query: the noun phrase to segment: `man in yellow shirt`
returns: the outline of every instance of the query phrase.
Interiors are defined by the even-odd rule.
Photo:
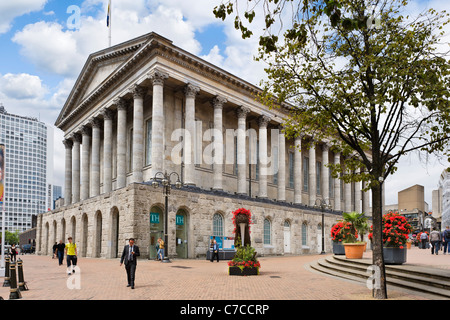
[[[65,247],[65,251],[67,258],[67,263],[68,275],[71,275],[70,269],[71,263],[73,267],[72,269],[72,273],[75,273],[75,269],[74,268],[77,264],[77,249],[76,244],[72,242],[72,237],[69,237],[68,239],[69,243],[67,243]]]

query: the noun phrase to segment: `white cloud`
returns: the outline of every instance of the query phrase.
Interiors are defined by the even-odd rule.
[[[9,31],[11,27],[11,23],[13,20],[15,18],[34,11],[41,11],[48,0],[19,0],[9,1],[3,0],[5,1],[0,1],[0,34],[5,33]]]
[[[19,74],[13,74],[9,73],[0,77],[0,93],[10,98],[20,100],[41,98],[49,91],[42,85],[42,81],[39,77],[23,73]]]

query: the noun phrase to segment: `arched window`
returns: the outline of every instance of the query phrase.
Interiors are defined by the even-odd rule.
[[[219,237],[223,237],[224,233],[223,216],[219,213],[215,213],[213,217],[213,236]]]
[[[269,219],[265,218],[264,221],[264,244],[266,245],[270,245],[271,243],[271,223]]]
[[[307,246],[307,231],[308,227],[306,222],[303,222],[302,227],[302,244],[303,246]]]

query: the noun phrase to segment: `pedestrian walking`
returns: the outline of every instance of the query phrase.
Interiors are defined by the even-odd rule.
[[[11,262],[16,261],[16,258],[17,252],[15,244],[12,244],[10,248],[10,252]]]
[[[440,232],[435,229],[437,228],[433,228],[433,230],[430,234],[430,241],[432,246],[431,249],[431,254],[435,254],[438,255],[438,253],[440,245],[441,240],[441,236]]]
[[[120,264],[121,267],[124,262],[127,275],[127,279],[128,283],[127,287],[131,287],[131,289],[134,289],[135,283],[135,277],[137,262],[137,258],[140,254],[139,247],[135,244],[135,240],[132,238],[129,239],[129,244],[124,246],[124,249],[121,257]]]
[[[446,226],[446,228],[443,233],[442,241],[443,247],[443,254],[446,255],[448,247],[449,247],[450,237],[450,227],[448,226]]]
[[[159,240],[161,239],[158,239],[155,247],[156,249],[157,254],[156,255],[156,259],[157,261],[160,260],[160,247]]]
[[[211,257],[210,261],[213,262],[215,257],[216,257],[218,263],[219,261],[219,244],[218,246],[216,239],[215,241],[215,237],[214,236],[211,242],[211,248],[212,252],[211,253]]]
[[[73,243],[73,241],[72,237],[68,237],[68,242],[65,246],[65,250],[67,266],[67,271],[68,275],[71,275],[71,273],[75,273],[75,268],[77,264],[77,247],[75,243]],[[72,269],[71,271],[71,267],[72,265]]]
[[[159,254],[158,256],[160,259],[162,263],[164,259],[164,254],[165,244],[163,240],[161,239],[163,238],[159,238],[158,240],[159,246]]]
[[[65,247],[63,240],[60,240],[56,248],[58,260],[59,261],[59,265],[60,267],[63,263]]]
[[[426,249],[427,242],[428,238],[428,234],[427,236],[426,232],[422,232],[420,235],[420,240],[422,245],[421,247],[422,249]]]

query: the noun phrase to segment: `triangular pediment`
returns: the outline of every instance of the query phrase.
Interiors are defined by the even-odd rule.
[[[71,92],[68,97],[64,106],[55,124],[57,127],[61,121],[72,113],[78,105],[91,95],[94,91],[105,83],[110,77],[113,74],[131,59],[133,59],[134,55],[152,38],[157,34],[150,33],[145,35],[90,55],[87,60]]]

